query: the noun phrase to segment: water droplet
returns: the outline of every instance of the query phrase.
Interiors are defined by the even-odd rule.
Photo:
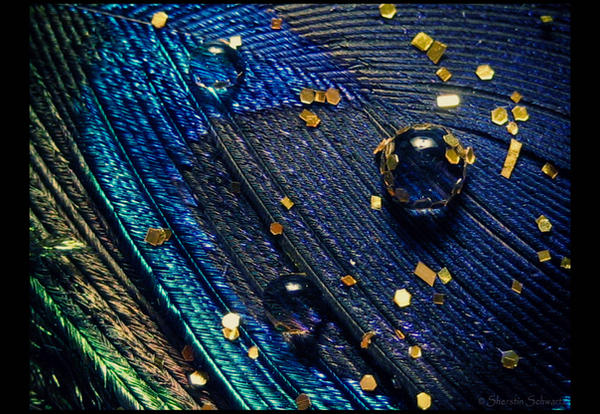
[[[402,129],[384,149],[377,153],[376,159],[382,174],[387,196],[405,208],[419,210],[440,208],[446,206],[450,199],[461,192],[466,176],[468,162],[464,161],[467,152],[446,128],[438,125],[422,124]]]

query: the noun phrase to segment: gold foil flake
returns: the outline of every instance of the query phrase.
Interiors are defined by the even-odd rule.
[[[194,355],[193,348],[189,345],[185,345],[182,351],[181,352],[183,358],[185,362],[190,362],[194,361]]]
[[[516,352],[512,350],[510,350],[502,352],[501,362],[504,367],[508,369],[514,369],[517,365],[520,358],[516,353]]]
[[[241,36],[237,35],[235,36],[231,36],[229,40],[229,46],[234,49],[236,49],[241,46],[242,46],[242,40]]]
[[[561,261],[560,266],[561,267],[568,270],[571,269],[571,259],[567,257],[563,257]]]
[[[416,396],[418,409],[419,408],[425,410],[429,409],[431,405],[431,396],[425,392],[421,392]]]
[[[510,134],[515,135],[517,134],[519,129],[517,124],[513,121],[512,121],[508,123],[506,128],[507,130]]]
[[[372,194],[370,201],[371,205],[371,209],[377,210],[381,210],[382,206],[382,201],[381,197],[373,195]]]
[[[540,262],[545,262],[550,260],[551,258],[551,256],[549,250],[543,250],[537,252],[538,258]]]
[[[305,104],[309,104],[313,103],[315,96],[315,91],[309,88],[305,88],[301,90],[300,95],[300,101]]]
[[[447,148],[445,152],[445,156],[449,163],[454,164],[458,164],[460,160],[460,158],[454,148]]]
[[[380,4],[379,6],[379,10],[382,17],[389,19],[391,19],[395,16],[397,11],[395,5],[393,4]]]
[[[217,410],[217,407],[211,402],[204,402],[200,409],[201,410]]]
[[[152,228],[148,228],[144,241],[154,246],[159,246],[169,239],[171,235],[171,231],[169,229],[157,228],[158,229]]]
[[[312,127],[316,127],[320,124],[321,120],[320,118],[316,117],[314,118],[310,118],[308,119],[310,120],[306,121],[306,126]]]
[[[274,235],[281,235],[283,232],[283,227],[280,223],[276,222],[272,222],[270,226],[270,232]]]
[[[513,279],[511,287],[512,290],[519,294],[521,294],[523,285],[518,281],[515,279]]]
[[[510,144],[508,151],[501,173],[501,175],[508,179],[510,177],[515,166],[522,146],[522,143],[512,138]]]
[[[455,147],[459,145],[460,144],[459,140],[452,134],[450,133],[443,136],[444,141],[451,147]]]
[[[430,48],[433,43],[433,39],[430,36],[423,32],[419,32],[412,40],[410,44],[416,47],[420,50],[422,51],[426,51]]]
[[[442,282],[444,284],[446,284],[453,279],[449,271],[446,267],[443,267],[437,274],[437,275]]]
[[[515,91],[510,95],[510,99],[515,103],[519,103],[522,98],[522,96],[519,92]]]
[[[441,67],[436,71],[436,75],[444,82],[448,81],[452,76],[452,73],[445,67]]]
[[[281,204],[289,210],[293,207],[294,203],[293,202],[289,197],[286,196],[280,200]]]
[[[445,52],[448,46],[443,43],[436,40],[435,39],[433,43],[431,46],[428,50],[426,54],[429,59],[435,64],[437,64]]]
[[[394,138],[395,137],[391,137],[385,139],[380,142],[373,152],[374,155],[383,150]]]
[[[387,156],[386,162],[388,170],[392,170],[392,171],[397,167],[399,160],[399,158],[397,154],[391,154],[388,158]]]
[[[367,349],[369,346],[371,342],[371,339],[377,334],[373,331],[367,331],[363,336],[361,340],[361,344],[360,345],[362,349]]]
[[[506,109],[502,107],[498,107],[491,111],[491,116],[492,122],[498,125],[502,125],[506,123],[508,120],[508,113]]]
[[[493,69],[492,69],[490,65],[484,64],[486,65],[481,65],[477,67],[476,72],[477,76],[482,80],[491,80],[493,77],[495,73]]]
[[[311,402],[309,397],[306,393],[302,393],[297,396],[297,397],[295,401],[297,406],[298,410],[306,410],[311,407]]]
[[[465,159],[468,164],[474,164],[475,160],[476,162],[476,157],[475,155],[472,147],[468,147],[466,150]]]
[[[414,271],[415,276],[416,275],[424,281],[431,286],[433,286],[435,281],[436,275],[436,273],[423,263],[419,261]]]
[[[325,93],[326,100],[329,104],[336,105],[340,102],[341,98],[341,96],[339,90],[334,88],[329,88]]]
[[[395,141],[391,140],[385,147],[384,150],[384,154],[386,158],[393,154],[392,153],[395,149]]]
[[[553,22],[553,17],[549,15],[543,15],[545,16],[540,16],[540,20],[544,23],[549,23]]]
[[[405,289],[398,289],[400,290],[396,290],[394,296],[393,300],[396,305],[400,307],[406,307],[410,305],[412,295]]]
[[[552,229],[552,225],[548,219],[543,215],[542,215],[536,219],[536,222],[540,231],[543,232],[548,232]]]
[[[459,105],[460,103],[460,98],[458,95],[454,94],[446,94],[444,95],[439,95],[437,98],[437,106],[441,108],[453,108]]]
[[[346,275],[341,278],[342,283],[346,286],[352,286],[356,284],[357,282],[355,278],[354,278],[350,275]]]
[[[421,348],[417,345],[413,345],[415,346],[410,346],[408,349],[409,355],[414,359],[419,358],[423,355],[422,354]]]
[[[254,345],[249,348],[248,349],[247,353],[249,357],[250,358],[254,360],[258,358],[259,356],[259,351],[258,347]]]
[[[529,119],[529,115],[525,106],[515,106],[511,111],[515,120],[518,121],[526,121]]]
[[[168,17],[168,15],[164,12],[160,11],[160,12],[155,13],[152,18],[151,23],[154,27],[158,29],[163,28],[166,24]]]
[[[222,331],[225,338],[231,341],[236,340],[239,336],[239,331],[237,328],[235,329],[222,328],[224,329]]]
[[[545,163],[543,167],[542,166],[542,171],[553,179],[558,175],[558,171],[553,165],[549,163]]]
[[[241,318],[239,314],[231,312],[229,313],[228,313],[222,317],[222,325],[223,327],[231,330],[236,329],[239,327]]]
[[[317,116],[317,115],[311,111],[307,109],[303,109],[299,116],[302,120],[306,122],[310,119],[318,117]]]
[[[271,29],[276,30],[280,30],[283,19],[281,18],[272,18],[271,21]]]
[[[366,374],[361,378],[360,383],[361,388],[365,391],[372,391],[376,389],[377,385],[377,383],[373,375],[369,374]]]
[[[433,302],[434,304],[438,304],[440,305],[444,303],[445,295],[440,293],[434,293],[433,296]]]
[[[206,372],[200,371],[195,371],[191,373],[190,373],[188,377],[189,383],[192,387],[198,387],[203,386],[208,382],[209,378],[208,374]]]
[[[395,333],[397,337],[401,340],[404,340],[405,338],[405,336],[403,332],[398,329],[395,329]]]
[[[326,95],[325,91],[317,90],[315,92],[314,101],[320,103],[324,103],[326,100]]]

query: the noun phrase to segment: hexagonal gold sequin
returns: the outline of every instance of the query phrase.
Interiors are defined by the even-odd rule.
[[[393,4],[379,4],[379,9],[381,16],[388,19],[392,19],[395,15],[397,11],[395,5]]]
[[[445,52],[447,48],[447,45],[443,43],[436,40],[435,39],[433,43],[426,53],[428,58],[435,64],[437,64]]]
[[[436,272],[435,272],[426,265],[420,261],[419,261],[413,273],[427,283],[428,285],[433,286],[435,281],[436,276]]]
[[[537,252],[538,258],[540,262],[545,262],[551,260],[551,256],[549,250],[543,250]]]
[[[373,375],[369,374],[366,374],[361,378],[360,383],[361,388],[365,391],[372,391],[376,389],[377,385],[377,383]]]
[[[521,294],[523,285],[518,281],[515,279],[513,279],[511,287],[512,290],[519,294]]]
[[[405,289],[398,289],[400,290],[396,290],[394,296],[393,300],[396,305],[400,307],[406,307],[410,305],[412,295]]]
[[[382,201],[381,197],[373,195],[372,195],[370,200],[371,206],[372,209],[377,210],[381,210],[382,206]]]
[[[432,400],[430,395],[424,392],[421,392],[416,396],[418,409],[419,408],[423,410],[427,410],[431,405]]]
[[[560,264],[560,267],[569,270],[567,269],[571,269],[571,259],[567,257],[563,257]]]
[[[476,73],[478,77],[482,80],[491,80],[496,72],[490,67],[492,66],[485,64],[483,65],[479,65],[476,70]]]
[[[341,278],[342,283],[346,286],[352,286],[356,284],[357,282],[355,278],[354,278],[350,275],[346,275]]]
[[[340,102],[341,98],[341,96],[339,90],[334,88],[329,88],[325,93],[325,95],[326,99],[329,104],[336,105]]]
[[[515,91],[510,95],[510,99],[514,102],[517,103],[522,99],[522,95],[519,92]]]
[[[552,229],[552,225],[548,219],[543,215],[542,215],[536,219],[536,222],[540,231],[543,232],[548,232]]]
[[[270,232],[274,235],[281,235],[283,232],[283,227],[280,223],[276,222],[272,222],[270,226]]]
[[[259,356],[259,351],[258,347],[254,345],[249,348],[248,349],[247,353],[249,357],[250,358],[254,360],[258,358]]]
[[[498,107],[491,111],[491,118],[492,122],[498,125],[502,125],[508,121],[508,113],[506,109],[502,107]]]
[[[392,171],[397,167],[399,160],[399,158],[397,154],[391,154],[390,156],[386,158],[386,165],[388,169],[388,170]]]
[[[442,282],[444,284],[446,284],[453,279],[449,271],[446,267],[443,267],[437,274],[437,275]]]
[[[294,203],[293,202],[289,197],[286,196],[280,200],[281,204],[289,210],[293,207]]]
[[[445,67],[441,67],[436,71],[436,75],[444,82],[448,81],[452,76],[452,73]]]
[[[420,32],[416,35],[415,35],[411,42],[411,45],[415,46],[417,48],[422,51],[426,51],[430,48],[433,43],[433,39],[430,36],[423,32]]]
[[[199,387],[204,385],[208,382],[209,378],[208,374],[206,372],[200,371],[194,371],[188,375],[188,379],[189,383],[192,387]]]
[[[520,358],[516,353],[516,352],[512,350],[510,350],[502,352],[501,362],[504,367],[508,369],[514,369],[517,365]]]
[[[529,115],[525,106],[515,106],[511,111],[515,120],[518,121],[526,121],[529,119]]]
[[[450,133],[443,136],[444,141],[451,147],[456,147],[460,144],[459,140],[452,134]]]
[[[232,329],[224,328],[223,327],[222,332],[225,338],[232,341],[237,339],[239,336],[239,331],[236,327],[236,329]]]
[[[314,100],[315,95],[315,91],[313,89],[309,88],[303,88],[300,93],[300,101],[305,104],[311,104]]]
[[[543,167],[542,166],[542,171],[553,179],[558,175],[558,171],[553,165],[549,163],[545,163]]]
[[[316,117],[309,118],[306,122],[306,126],[311,127],[316,127],[320,124],[321,120],[319,117],[315,116]]]
[[[162,28],[165,26],[168,19],[168,15],[164,12],[160,11],[160,12],[155,13],[152,18],[151,23],[155,28]]]
[[[367,331],[363,336],[361,340],[361,344],[360,344],[362,349],[367,349],[371,342],[371,340],[375,335],[376,333],[373,331]]]
[[[295,401],[298,410],[306,410],[311,406],[311,402],[309,397],[306,393],[302,393],[297,396],[297,397]]]
[[[446,148],[445,155],[445,156],[449,163],[454,164],[458,164],[460,160],[460,158],[454,148]]]
[[[223,327],[231,330],[236,329],[239,327],[241,319],[240,315],[236,313],[232,312],[228,313],[222,317],[222,325]]]
[[[507,130],[510,134],[515,135],[517,134],[519,129],[517,124],[513,121],[512,121],[508,123],[506,127]]]
[[[144,241],[154,246],[159,246],[169,239],[172,233],[169,229],[159,228],[148,228]]]
[[[272,18],[271,21],[271,29],[276,30],[280,30],[283,19],[279,18]]]
[[[413,359],[419,358],[422,356],[422,352],[420,347],[417,345],[413,345],[415,346],[410,346],[408,349],[409,354]]]

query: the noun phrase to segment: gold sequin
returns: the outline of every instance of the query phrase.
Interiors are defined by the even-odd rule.
[[[311,127],[316,127],[320,124],[321,120],[320,118],[316,117],[312,118],[309,118],[306,122],[306,126]]]
[[[444,95],[439,95],[437,98],[437,106],[441,108],[452,108],[458,106],[460,103],[460,98],[458,95],[454,94],[446,94]]]
[[[360,383],[361,388],[365,391],[373,391],[377,387],[377,383],[373,375],[369,374],[366,374],[361,378]]]
[[[309,397],[306,393],[302,393],[297,396],[297,397],[295,401],[297,406],[298,410],[306,410],[311,406],[311,402]]]
[[[166,24],[168,17],[168,15],[164,12],[160,11],[160,12],[155,13],[152,18],[151,23],[155,28],[163,28]]]
[[[270,232],[274,235],[281,235],[283,232],[283,227],[280,223],[276,222],[272,222],[270,226]]]
[[[536,219],[536,222],[540,231],[543,232],[548,232],[552,229],[552,225],[548,219],[543,215],[542,215]]]
[[[516,353],[516,352],[512,350],[510,350],[502,352],[501,362],[504,367],[508,369],[514,369],[517,365],[520,358]]]
[[[405,289],[398,289],[400,290],[396,290],[394,296],[393,300],[396,305],[400,307],[406,307],[410,305],[412,295]]]
[[[371,206],[372,209],[377,210],[381,210],[382,206],[382,201],[381,197],[373,195],[372,195],[370,200]]]
[[[540,16],[540,20],[544,23],[549,23],[553,22],[553,17],[549,15],[543,15],[545,16]]]
[[[194,361],[194,355],[193,348],[189,345],[185,345],[181,352],[184,361],[189,362]]]
[[[512,121],[508,123],[506,128],[507,130],[510,134],[515,135],[517,134],[519,129],[517,124],[513,121]]]
[[[423,32],[419,32],[412,40],[410,44],[416,47],[420,50],[422,51],[426,51],[430,48],[433,43],[433,39],[430,36]]]
[[[352,286],[357,283],[356,279],[354,278],[350,275],[346,275],[341,278],[342,283],[347,286]]]
[[[424,281],[431,286],[433,286],[435,281],[436,276],[437,274],[426,265],[423,263],[419,261],[414,271],[415,276],[416,275]]]
[[[433,302],[434,304],[438,304],[440,305],[444,303],[445,295],[440,293],[434,293],[433,296]]]
[[[468,147],[466,150],[465,159],[467,163],[472,165],[476,161],[476,157],[475,155],[472,147]]]
[[[444,82],[448,81],[452,76],[452,73],[445,67],[441,67],[436,71],[436,75]]]
[[[276,30],[277,30],[281,29],[281,25],[283,20],[282,18],[272,18],[271,21],[271,29]]]
[[[415,359],[421,357],[422,353],[421,349],[418,345],[414,345],[409,347],[408,350],[410,356]]]
[[[537,252],[538,258],[540,262],[545,262],[550,260],[551,258],[551,256],[549,250],[543,250]]]
[[[393,4],[380,4],[379,6],[379,10],[382,17],[389,19],[391,19],[395,16],[397,11],[395,5]]]
[[[529,119],[529,115],[525,106],[515,106],[511,111],[515,120],[518,121],[526,121]]]
[[[522,95],[519,92],[515,91],[510,95],[510,99],[514,102],[517,103],[522,99]]]
[[[391,154],[390,156],[386,158],[387,169],[392,171],[397,167],[399,160],[399,158],[397,154]]]
[[[492,122],[498,125],[502,125],[508,121],[508,113],[506,109],[502,107],[498,107],[491,111],[491,116]]]
[[[436,40],[435,39],[433,43],[426,53],[428,58],[435,64],[437,64],[445,52],[448,46],[443,43]]]
[[[485,65],[481,65],[477,67],[476,72],[477,76],[482,80],[491,80],[496,72],[491,68],[491,66],[486,64]]]
[[[242,46],[242,40],[241,36],[238,35],[230,37],[229,42],[229,46],[234,49],[236,49],[241,46]]]
[[[406,339],[405,338],[405,336],[403,332],[398,329],[395,329],[395,333],[398,338],[402,340]]]
[[[519,294],[521,294],[523,285],[518,281],[515,279],[513,279],[511,287],[512,290]]]
[[[326,95],[325,91],[317,90],[315,92],[314,101],[320,103],[324,103],[326,100]]]
[[[367,331],[363,336],[361,340],[361,344],[360,345],[362,349],[367,349],[371,342],[371,339],[375,336],[375,332],[373,331]]]
[[[334,88],[329,88],[325,93],[325,95],[326,99],[329,104],[336,105],[340,102],[341,98],[341,96],[339,90]]]
[[[429,409],[431,405],[431,396],[425,392],[421,392],[416,396],[418,409],[419,408],[425,410]]]
[[[501,173],[505,178],[510,178],[510,177],[515,166],[522,146],[522,143],[512,138],[510,144],[508,151]]]
[[[169,229],[157,228],[148,228],[144,241],[154,246],[159,246],[169,239],[172,233]]]
[[[236,329],[239,327],[241,318],[239,314],[231,312],[229,313],[228,313],[222,317],[222,325],[223,327],[231,330]]]
[[[453,279],[449,271],[446,267],[443,267],[437,274],[437,275],[442,282],[444,284],[446,284]]]
[[[249,348],[247,353],[249,357],[250,358],[254,360],[258,358],[259,356],[259,351],[258,347],[254,345]]]
[[[310,104],[314,101],[315,95],[315,91],[309,88],[305,88],[301,90],[300,95],[300,101],[305,104]]]
[[[303,109],[299,116],[302,120],[306,122],[310,119],[317,117],[317,115],[311,111],[307,109]]]
[[[373,152],[374,155],[383,150],[394,138],[395,137],[391,137],[385,139],[380,142]]]
[[[201,406],[200,410],[217,410],[217,408],[213,403],[209,402],[203,402],[205,403]]]
[[[294,203],[293,202],[289,197],[286,196],[280,200],[281,204],[289,210],[293,207]]]
[[[239,336],[239,331],[236,327],[236,329],[233,329],[223,328],[222,332],[223,332],[224,337],[231,341],[236,340]]]
[[[447,148],[445,152],[445,156],[449,163],[454,164],[458,164],[460,160],[460,158],[454,148]]]
[[[542,171],[553,179],[558,175],[558,171],[553,165],[549,163],[545,163],[543,167],[542,166]]]
[[[444,141],[451,147],[453,147],[453,148],[459,145],[460,144],[459,140],[452,134],[450,133],[443,136]]]
[[[571,269],[571,259],[567,257],[563,257],[560,264],[561,267],[568,270],[569,269]]]
[[[189,373],[188,379],[191,386],[196,387],[202,386],[206,384],[208,382],[209,378],[208,374],[206,372],[200,371],[195,371],[190,374]]]

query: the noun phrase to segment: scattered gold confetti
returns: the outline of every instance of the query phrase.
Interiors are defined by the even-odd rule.
[[[448,46],[443,43],[436,40],[435,39],[433,43],[427,52],[427,57],[435,64],[437,64],[445,52]]]
[[[495,73],[493,69],[489,65],[485,64],[486,65],[481,65],[477,67],[476,72],[477,76],[482,80],[491,80],[493,77]]]
[[[434,304],[438,304],[440,305],[444,303],[445,295],[440,293],[434,293],[433,296],[433,302]]]
[[[468,147],[466,150],[465,159],[468,164],[474,164],[475,160],[476,162],[476,157],[475,155],[472,147]]]
[[[414,271],[415,276],[416,275],[424,281],[431,286],[433,286],[435,281],[436,276],[437,274],[426,265],[423,263],[419,261]]]
[[[450,133],[443,136],[444,141],[451,147],[456,147],[460,144],[459,140],[452,134]]]
[[[341,278],[342,283],[347,286],[352,286],[357,283],[356,279],[354,278],[350,275],[346,275]]]
[[[224,337],[232,341],[238,338],[239,336],[239,331],[236,327],[236,329],[233,329],[223,328],[222,332],[223,332]]]
[[[248,356],[252,359],[254,360],[258,358],[259,354],[259,350],[257,346],[254,345],[249,348],[248,349]]]
[[[169,239],[172,233],[169,229],[157,228],[158,229],[152,228],[148,228],[144,241],[154,246],[159,246]]]
[[[395,291],[394,299],[393,300],[396,305],[400,307],[405,307],[410,305],[412,295],[405,289],[400,289]]]
[[[230,37],[229,42],[229,46],[234,49],[236,49],[241,46],[242,46],[242,40],[241,36],[238,35]]]
[[[565,269],[571,269],[571,259],[567,257],[563,257],[561,261],[560,266]]]
[[[315,95],[315,91],[309,88],[305,88],[301,90],[300,95],[300,101],[305,104],[310,104],[314,101]]]
[[[517,365],[520,358],[519,357],[516,353],[516,352],[512,350],[510,350],[502,352],[501,362],[504,367],[510,369],[514,369]]]
[[[502,125],[508,121],[508,113],[506,109],[502,107],[498,107],[491,111],[491,116],[492,122],[498,125]]]
[[[452,164],[458,164],[460,160],[460,158],[454,148],[447,148],[445,152],[445,156],[448,161]]]
[[[236,329],[239,327],[241,318],[239,314],[231,312],[229,313],[228,313],[222,317],[222,325],[223,327],[231,330]]]
[[[381,16],[388,19],[392,19],[395,15],[397,11],[395,5],[393,4],[379,4],[379,9]]]
[[[320,103],[324,103],[326,100],[326,95],[325,91],[317,90],[316,89],[315,94],[314,101]]]
[[[203,402],[205,403],[201,406],[200,410],[217,410],[217,407],[211,402]]]
[[[553,22],[553,17],[548,15],[543,15],[545,16],[540,16],[541,21],[544,23],[549,23]]]
[[[437,274],[438,278],[439,277],[443,284],[447,284],[448,282],[452,280],[451,274],[450,274],[449,270],[445,267],[443,267]]]
[[[367,349],[371,342],[372,337],[374,337],[376,333],[373,331],[367,331],[363,336],[361,340],[361,348],[363,349]]]
[[[209,377],[207,373],[202,371],[195,371],[188,375],[189,382],[191,386],[197,387],[205,385],[208,381]]]
[[[536,222],[540,231],[543,232],[548,232],[552,229],[552,225],[548,219],[543,215],[542,215],[536,219]]]
[[[270,232],[274,235],[281,235],[283,232],[283,227],[280,223],[276,222],[272,222],[270,226]]]
[[[515,166],[522,146],[522,143],[512,138],[510,144],[508,151],[501,174],[503,176],[509,179]]]
[[[377,387],[377,383],[373,375],[369,374],[365,374],[360,381],[360,385],[363,390],[366,391],[373,391]]]
[[[515,135],[517,134],[519,129],[517,124],[513,121],[512,121],[508,123],[506,128],[507,130],[510,134]]]
[[[382,201],[381,197],[373,195],[372,195],[370,200],[371,204],[371,208],[375,210],[381,210],[382,206]]]
[[[448,81],[452,76],[452,73],[445,67],[441,67],[436,71],[436,75],[444,82]]]
[[[325,95],[326,99],[329,104],[336,105],[340,102],[341,98],[341,96],[339,90],[334,88],[329,88],[325,93]]]
[[[511,287],[512,290],[519,294],[521,294],[523,285],[518,281],[514,279],[513,279]]]
[[[522,95],[519,92],[515,91],[510,95],[510,99],[514,102],[517,103],[522,99]]]
[[[281,204],[289,210],[293,207],[294,203],[293,202],[289,197],[286,196],[280,200]]]
[[[184,360],[185,361],[190,362],[194,360],[194,355],[193,348],[189,345],[185,345],[181,353]]]
[[[272,18],[271,21],[271,29],[276,30],[277,30],[281,29],[281,25],[283,20],[282,18]]]
[[[430,48],[433,43],[433,39],[430,36],[423,32],[419,32],[412,40],[410,44],[416,47],[420,50],[422,51],[426,51]]]
[[[159,29],[164,27],[166,24],[168,17],[168,15],[164,12],[160,11],[160,12],[155,13],[152,18],[151,22],[154,27]]]
[[[423,410],[427,410],[431,405],[431,396],[425,392],[421,392],[416,396],[417,400],[417,407]]]
[[[543,167],[542,166],[542,171],[553,179],[558,175],[558,171],[553,165],[549,163],[545,163]]]
[[[405,338],[405,336],[403,332],[398,329],[395,329],[395,333],[399,339],[404,340]]]
[[[518,121],[526,121],[529,119],[529,115],[525,106],[515,106],[511,111],[515,120]]]
[[[297,396],[297,397],[295,401],[297,406],[298,410],[306,410],[311,406],[311,402],[309,397],[306,393],[302,393]]]
[[[443,95],[439,95],[437,98],[437,103],[438,107],[443,108],[452,108],[458,106],[460,103],[460,99],[458,95],[454,94],[447,94]]]
[[[538,258],[540,262],[545,262],[550,260],[551,258],[551,256],[549,250],[545,250],[537,252]]]
[[[415,346],[410,346],[408,350],[410,356],[415,359],[418,358],[420,358],[422,355],[421,348],[417,345],[413,345]]]

